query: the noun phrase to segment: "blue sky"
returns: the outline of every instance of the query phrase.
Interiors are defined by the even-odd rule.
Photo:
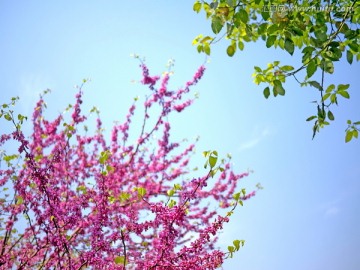
[[[223,269],[280,270],[338,270],[342,269],[355,270],[360,268],[359,246],[360,236],[360,142],[355,140],[345,145],[344,138],[347,119],[360,120],[359,64],[336,63],[334,76],[325,78],[327,83],[351,83],[350,100],[339,99],[339,107],[333,110],[336,121],[311,140],[311,125],[304,120],[315,112],[315,106],[310,102],[318,98],[314,88],[301,88],[291,80],[286,84],[286,97],[264,99],[262,93],[264,87],[253,84],[251,76],[254,65],[263,67],[269,62],[276,60],[297,66],[299,62],[299,53],[292,57],[283,51],[265,49],[263,44],[246,44],[245,51],[237,54],[232,58],[226,57],[224,40],[214,47],[203,79],[196,88],[200,97],[191,108],[173,118],[173,139],[199,137],[198,154],[194,161],[200,168],[203,163],[202,150],[217,149],[220,155],[232,154],[235,171],[255,170],[250,177],[243,180],[242,185],[249,190],[259,182],[266,188],[237,212],[220,237],[220,244],[225,247],[235,239],[246,239],[245,247],[223,265]],[[209,34],[211,29],[204,15],[198,15],[192,11],[193,1],[75,1],[10,1],[0,0],[0,79],[1,83],[0,102],[7,102],[11,96],[21,96],[20,106],[23,114],[29,114],[39,93],[46,88],[53,89],[48,99],[49,114],[57,114],[71,102],[75,92],[74,85],[79,84],[83,78],[91,78],[91,82],[86,87],[85,102],[88,107],[97,106],[108,129],[115,120],[122,120],[133,98],[137,96],[143,97],[147,89],[130,81],[141,78],[137,61],[130,57],[131,52],[145,57],[152,73],[162,73],[169,58],[175,59],[175,73],[170,84],[175,88],[181,86],[205,60],[204,55],[199,55],[191,44],[193,38],[200,33]]]

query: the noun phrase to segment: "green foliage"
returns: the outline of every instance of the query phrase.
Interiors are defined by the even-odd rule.
[[[7,121],[12,122],[18,130],[20,130],[22,125],[27,119],[27,117],[20,114],[18,114],[16,118],[14,115],[14,111],[10,109],[11,107],[15,106],[16,103],[19,99],[19,97],[12,97],[10,103],[5,103],[0,106],[0,118],[4,117]],[[17,122],[15,122],[16,120],[17,117]]]
[[[68,138],[69,139],[70,139],[75,131],[75,130],[74,126],[70,125],[66,123],[63,123],[63,126],[66,127],[65,132]]]
[[[207,158],[205,165],[204,163],[204,168],[206,169],[209,165],[211,170],[212,169],[213,169],[217,163],[218,155],[217,151],[204,151],[203,154],[204,157]]]
[[[86,193],[87,195],[87,189],[85,185],[79,185],[76,189],[77,192],[80,192],[85,195]]]
[[[231,258],[233,257],[233,253],[239,251],[240,247],[243,247],[245,243],[245,240],[235,240],[234,239],[233,244],[234,245],[228,246],[228,257]]]
[[[242,207],[243,206],[243,202],[242,197],[246,195],[246,190],[244,189],[242,189],[241,192],[235,193],[233,196],[233,197],[235,201],[235,203],[239,203]]]
[[[127,262],[125,256],[117,256],[114,258],[114,262],[118,265],[122,265],[126,266]]]
[[[317,89],[321,92],[321,103],[314,102],[317,103],[317,115],[314,115],[307,118],[306,121],[310,121],[314,120],[313,133],[313,138],[320,129],[331,123],[325,120],[335,121],[335,117],[333,113],[329,108],[333,105],[338,105],[338,96],[347,99],[351,98],[347,90],[351,86],[348,84],[339,84],[337,87],[333,84],[330,85],[324,90],[322,86],[319,82],[315,81],[307,81],[311,86]],[[356,124],[351,124],[346,130],[345,142],[349,142],[353,138],[357,138],[357,129]],[[355,129],[354,135],[352,135]]]
[[[12,161],[17,159],[20,158],[20,155],[16,154],[8,155],[4,154],[2,157],[2,158],[6,163],[8,167],[11,167],[12,165]]]
[[[107,151],[104,151],[100,153],[99,162],[100,164],[104,165],[106,161],[107,161],[111,154],[109,150],[105,150]]]
[[[360,121],[359,121],[352,123],[351,120],[348,120],[347,122],[348,126],[346,130],[345,142],[349,142],[350,141],[354,138],[356,138],[357,140],[360,130]]]
[[[119,201],[121,202],[125,202],[131,198],[131,194],[126,192],[121,192],[119,196]]]
[[[173,199],[170,197],[173,197],[177,191],[178,191],[182,190],[182,186],[179,184],[174,184],[173,188],[168,190],[167,192],[168,198],[169,196],[167,203],[166,201],[166,205],[170,207],[171,208],[175,206],[177,202]]]
[[[139,199],[143,198],[146,194],[146,189],[142,187],[137,187],[136,186],[135,191],[137,191],[137,194]]]
[[[220,172],[224,171],[224,168],[220,166],[216,167],[215,167],[217,163],[218,159],[218,152],[216,151],[204,151],[203,154],[203,156],[207,159],[204,165],[205,170],[209,165],[210,169],[209,173],[211,177],[215,177],[214,176],[219,170]],[[226,160],[221,160],[222,165],[225,161]],[[229,154],[228,157],[229,158],[230,158]]]
[[[269,98],[271,90],[274,97],[278,95],[285,95],[284,83],[288,77],[292,77],[302,86],[311,86],[319,91],[319,99],[316,103],[316,108],[320,107],[320,112],[316,115],[309,117],[307,121],[316,119],[313,128],[313,136],[324,126],[329,124],[325,119],[333,121],[335,117],[329,108],[333,104],[337,105],[337,96],[349,99],[348,84],[340,84],[334,93],[332,89],[324,93],[324,74],[334,74],[334,62],[344,59],[350,64],[360,60],[360,30],[358,26],[360,22],[360,1],[341,0],[324,2],[320,0],[308,1],[256,0],[219,0],[203,1],[197,0],[194,4],[193,8],[196,13],[204,12],[206,17],[211,23],[211,29],[212,35],[206,36],[200,35],[195,38],[193,42],[199,53],[203,52],[210,56],[211,51],[210,46],[225,37],[229,44],[226,49],[227,56],[233,57],[238,49],[242,51],[246,43],[264,40],[266,48],[279,48],[292,55],[297,49],[303,56],[298,68],[288,65],[280,67],[278,61],[268,65],[265,69],[255,66],[255,71],[253,75],[255,84],[263,83],[267,84],[263,91],[264,97]],[[357,138],[356,132],[352,135],[354,130],[352,126],[346,130],[347,143],[352,138]],[[309,79],[319,72],[322,78],[320,83]],[[297,78],[299,71],[306,69],[306,76],[302,80]]]
[[[21,196],[16,196],[16,204],[18,205],[23,204],[23,197]]]

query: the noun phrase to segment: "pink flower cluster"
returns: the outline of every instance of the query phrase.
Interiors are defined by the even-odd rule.
[[[151,94],[144,103],[145,112],[141,130],[135,144],[130,143],[128,132],[136,106],[131,106],[124,123],[114,126],[109,141],[103,136],[101,119],[97,119],[97,131],[93,134],[83,133],[81,127],[87,119],[81,112],[83,93],[81,89],[77,93],[70,120],[61,115],[52,121],[46,120],[44,113],[44,99],[40,99],[35,107],[32,120],[33,133],[27,140],[19,128],[11,134],[0,135],[0,146],[15,140],[19,145],[18,154],[20,166],[9,161],[5,169],[0,166],[0,186],[3,190],[0,197],[0,269],[201,269],[214,269],[221,265],[226,254],[215,248],[218,233],[229,220],[228,216],[220,216],[210,207],[219,204],[224,208],[232,207],[233,196],[239,179],[248,174],[234,174],[229,163],[224,165],[224,171],[211,178],[211,173],[192,179],[188,165],[189,159],[194,149],[194,144],[183,147],[181,142],[171,142],[170,137],[171,126],[166,117],[174,111],[180,112],[192,103],[192,99],[182,100],[203,75],[205,69],[202,65],[185,87],[174,91],[168,90],[169,75],[150,77],[148,68],[142,63],[142,83],[150,87]],[[152,106],[160,106],[159,114],[154,116],[153,126],[148,123],[150,116],[148,110]],[[154,133],[161,133],[154,145]],[[155,85],[162,80],[158,89]]]

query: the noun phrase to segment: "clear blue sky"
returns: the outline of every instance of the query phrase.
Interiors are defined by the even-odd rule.
[[[326,77],[326,83],[351,83],[350,100],[339,99],[339,107],[334,109],[336,121],[311,140],[311,124],[305,122],[306,118],[314,113],[315,108],[311,101],[318,97],[314,89],[302,88],[290,80],[286,85],[287,92],[285,97],[265,100],[262,95],[263,87],[254,85],[251,76],[254,65],[263,66],[274,60],[297,66],[299,62],[299,55],[292,58],[282,51],[265,49],[262,43],[246,45],[246,50],[230,59],[225,54],[225,42],[220,42],[213,49],[205,76],[196,89],[201,96],[190,109],[174,118],[173,138],[191,138],[200,135],[197,165],[203,165],[202,150],[215,149],[223,156],[230,152],[233,156],[234,168],[240,172],[250,168],[255,172],[241,183],[249,190],[259,182],[266,188],[236,213],[220,238],[220,243],[225,247],[235,239],[246,239],[245,247],[223,265],[223,269],[274,270],[355,270],[360,269],[360,140],[344,144],[344,133],[347,119],[360,120],[359,94],[360,76],[360,66],[357,62],[351,66],[344,63],[336,63],[335,76]],[[176,59],[175,72],[171,84],[175,89],[192,76],[197,67],[204,62],[204,55],[199,55],[191,44],[193,38],[199,33],[210,33],[210,25],[203,15],[197,15],[192,10],[193,1],[158,0],[149,1],[13,1],[0,0],[0,102],[6,102],[12,96],[20,95],[22,112],[29,114],[39,93],[48,87],[54,91],[48,98],[49,113],[58,113],[73,100],[75,84],[80,84],[83,78],[91,78],[92,82],[86,86],[85,103],[89,108],[94,105],[100,108],[105,125],[109,130],[114,120],[122,120],[133,97],[146,95],[147,89],[130,81],[141,77],[138,62],[129,56],[133,52],[146,57],[146,61],[153,73],[162,73],[169,58]]]

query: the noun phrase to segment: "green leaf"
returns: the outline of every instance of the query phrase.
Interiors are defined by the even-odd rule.
[[[320,131],[319,130],[318,120],[316,120],[313,127],[313,134],[312,138],[313,140],[316,135],[316,132]]]
[[[294,26],[292,26],[291,29],[294,33],[295,35],[299,36],[303,36],[303,31],[301,29]]]
[[[280,68],[281,70],[286,72],[294,70],[294,67],[289,65],[285,65]]]
[[[234,0],[226,0],[226,4],[231,7],[233,7],[235,4]]]
[[[270,95],[270,91],[269,87],[266,87],[263,92],[265,98],[267,99]]]
[[[242,51],[244,48],[244,44],[240,39],[238,42],[238,48]]]
[[[273,81],[274,85],[274,89],[278,94],[283,96],[284,94],[285,96],[285,89],[284,89],[280,80],[275,80]]]
[[[337,91],[343,91],[347,90],[350,86],[350,84],[339,84],[337,88]]]
[[[114,167],[113,167],[109,165],[106,166],[106,171],[109,172],[114,172]]]
[[[309,81],[308,83],[312,86],[320,90],[322,90],[322,88],[320,84],[316,81]]]
[[[327,93],[331,93],[334,88],[335,90],[335,86],[336,85],[332,84],[328,86],[325,92]]]
[[[349,64],[352,64],[353,60],[353,55],[351,51],[349,50],[347,50],[347,55],[346,53],[347,60]]]
[[[240,191],[239,193],[235,193],[233,196],[233,200],[234,198],[237,202],[240,198]]]
[[[211,51],[210,46],[208,43],[205,43],[203,47],[203,49],[205,53],[205,54],[210,55]]]
[[[341,95],[343,97],[349,99],[350,97],[349,93],[346,91],[338,91],[337,93]]]
[[[254,66],[254,68],[257,72],[261,73],[259,72],[262,72],[262,69],[260,67],[256,66]]]
[[[167,191],[167,195],[170,197],[174,195],[175,194],[175,190],[173,189],[171,189]]]
[[[319,104],[317,108],[318,110],[318,115],[319,121],[322,120],[326,119],[325,118],[325,112],[322,108],[321,110]]]
[[[218,168],[215,169],[210,171],[210,176],[213,178],[216,174],[218,172]]]
[[[86,186],[85,185],[81,185],[77,187],[76,190],[78,192],[82,192],[84,194],[88,193],[87,192]]]
[[[4,115],[4,118],[9,121],[12,121],[12,119],[11,115],[7,113],[7,114]]]
[[[323,70],[328,73],[332,74],[334,71],[334,66],[332,61],[323,59],[322,58],[320,66],[322,70]]]
[[[340,45],[341,44],[337,41],[333,41],[329,43],[329,46],[332,47],[339,47]]]
[[[311,55],[315,49],[315,48],[311,46],[308,46],[306,47],[302,50],[303,55],[304,54],[310,54]]]
[[[19,205],[23,203],[23,198],[24,197],[20,196],[15,197],[17,198],[16,204]]]
[[[306,72],[307,70],[307,76],[308,78],[312,77],[312,75],[316,72],[317,68],[317,66],[315,60],[313,60],[315,59],[311,60],[307,66]]]
[[[9,162],[14,159],[18,158],[20,156],[15,154],[14,154],[12,155],[5,155],[3,158],[4,161]]]
[[[303,62],[304,64],[308,62],[309,60],[310,58],[311,60],[312,54],[313,53],[309,52],[303,53],[305,52],[303,52],[302,60],[302,64]]]
[[[238,13],[236,14],[239,14],[239,17],[241,21],[245,24],[249,21],[249,16],[245,9],[240,9]]]
[[[261,35],[265,33],[267,29],[267,25],[268,25],[267,23],[263,23],[259,26],[258,27],[257,31],[259,35]]]
[[[315,31],[315,33],[314,33],[316,38],[320,41],[323,42],[327,40],[327,36],[326,32],[325,32],[321,30],[317,30],[319,31]]]
[[[114,204],[112,203],[116,202],[116,198],[113,196],[109,196],[108,199],[111,204]]]
[[[353,135],[353,131],[352,130],[348,130],[346,133],[345,140],[346,143],[352,140]]]
[[[306,119],[306,121],[310,121],[318,117],[314,115],[315,116],[310,116],[310,117]]]
[[[119,196],[120,201],[124,202],[128,200],[129,198],[130,200],[131,194],[126,192],[121,192]]]
[[[293,55],[294,51],[294,43],[291,39],[287,38],[285,41],[285,42],[284,46],[286,51],[291,55]]]
[[[199,42],[203,44],[209,43],[208,42],[213,40],[213,38],[209,36],[206,36],[202,38]]]
[[[331,49],[325,52],[324,57],[331,60],[332,61],[339,61],[339,59],[340,59],[342,55],[341,51],[337,48],[331,48]]]
[[[235,248],[237,252],[240,248],[240,240],[234,240],[233,243],[235,247]]]
[[[334,93],[330,95],[330,100],[332,104],[337,104],[337,100],[336,93]]]
[[[270,17],[270,12],[268,10],[264,10],[266,11],[261,12],[261,15],[264,21],[267,21]]]
[[[198,13],[200,12],[202,5],[200,2],[195,2],[193,6],[193,10]]]
[[[223,26],[223,23],[221,18],[214,16],[212,20],[211,27],[214,34],[218,34],[221,30]]]
[[[211,169],[214,168],[217,162],[217,157],[211,156],[209,158],[209,164]]]
[[[354,52],[358,52],[359,50],[359,46],[356,42],[356,41],[353,42],[348,44],[348,45]]]
[[[326,100],[330,97],[331,93],[327,93],[323,96],[322,101],[324,101]]]
[[[276,36],[274,35],[270,35],[272,36],[268,36],[266,43],[266,47],[269,48],[272,46],[273,46],[274,43],[276,39]]]
[[[227,48],[227,51],[226,51],[228,55],[228,56],[232,57],[235,53],[235,49],[233,45],[229,45]]]
[[[108,150],[106,151],[104,151],[100,153],[99,163],[101,164],[105,164],[105,163],[108,159],[110,155],[110,151]],[[73,130],[73,127],[72,126],[68,126],[69,130]],[[72,135],[71,133],[68,133],[68,138],[70,134],[70,138]]]
[[[204,157],[207,157],[210,153],[210,151],[203,151],[203,153],[202,153]]]
[[[268,35],[270,35],[280,29],[279,28],[276,24],[275,24],[273,24],[269,26],[267,30]]]
[[[171,208],[175,206],[176,205],[176,201],[172,199],[169,201],[168,207]]]
[[[115,264],[120,265],[118,264],[122,265],[126,264],[126,261],[124,256],[116,256],[114,259]]]
[[[353,137],[358,138],[358,130],[354,129],[353,132]]]
[[[360,121],[358,121],[356,122],[352,123],[355,125],[360,125]]]
[[[144,197],[146,194],[146,189],[142,187],[138,187],[140,188],[137,188],[137,192],[139,197]]]
[[[327,115],[329,119],[329,120],[333,121],[334,120],[334,116],[332,112],[329,110],[327,114]]]

